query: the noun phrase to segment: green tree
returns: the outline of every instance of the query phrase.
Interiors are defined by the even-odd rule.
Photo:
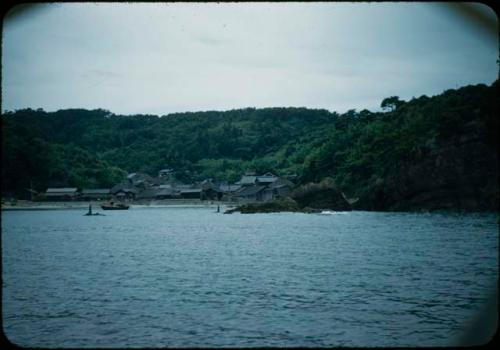
[[[390,109],[388,110],[393,111],[396,109],[403,103],[399,98],[398,96],[394,96],[386,98],[381,102],[381,108],[385,110]]]

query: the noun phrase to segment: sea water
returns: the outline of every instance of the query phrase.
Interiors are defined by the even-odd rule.
[[[212,207],[142,208],[105,212],[106,216],[83,216],[87,210],[2,211],[2,317],[4,333],[13,344],[29,347],[242,347],[268,346],[284,347],[381,346],[451,346],[470,326],[498,279],[498,214],[447,214],[354,212],[319,214],[285,213],[224,215]]]

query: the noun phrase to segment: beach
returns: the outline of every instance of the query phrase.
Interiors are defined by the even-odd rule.
[[[40,201],[39,202],[24,200],[18,200],[15,202],[7,201],[1,203],[1,210],[43,210],[66,209],[76,209],[80,208],[85,209],[92,205],[92,208],[98,210],[105,201],[60,201],[56,202]],[[125,202],[133,208],[154,207],[190,206],[217,207],[217,205],[232,206],[235,204],[229,202],[213,201],[205,201],[190,199],[170,199],[166,200],[140,201]]]

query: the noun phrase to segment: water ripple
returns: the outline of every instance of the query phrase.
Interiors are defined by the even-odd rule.
[[[257,215],[217,215],[209,208],[172,208],[168,209],[135,209],[125,213],[111,213],[98,221],[85,219],[78,210],[34,212],[13,211],[2,213],[3,320],[5,333],[16,344],[29,347],[244,347],[266,346],[287,347],[386,346],[438,346],[453,345],[453,337],[460,333],[485,301],[485,294],[498,277],[498,219],[496,215],[457,215],[353,212],[340,215],[271,214]]]

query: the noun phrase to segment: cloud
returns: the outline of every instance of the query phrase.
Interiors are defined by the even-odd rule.
[[[195,35],[194,40],[204,45],[211,47],[226,45],[228,45],[231,43],[228,39],[224,40],[214,37],[204,36],[196,36]]]
[[[4,109],[35,108],[41,107],[48,110],[72,107],[104,108],[120,114],[137,113],[158,113],[207,109],[214,110],[266,106],[301,106],[345,110],[353,108],[377,108],[383,98],[396,94],[403,98],[438,93],[446,89],[474,83],[490,83],[497,78],[498,41],[488,43],[456,18],[443,15],[442,11],[431,4],[417,3],[172,3],[165,4],[111,3],[65,3],[44,5],[28,16],[4,23],[2,67],[2,100]]]

